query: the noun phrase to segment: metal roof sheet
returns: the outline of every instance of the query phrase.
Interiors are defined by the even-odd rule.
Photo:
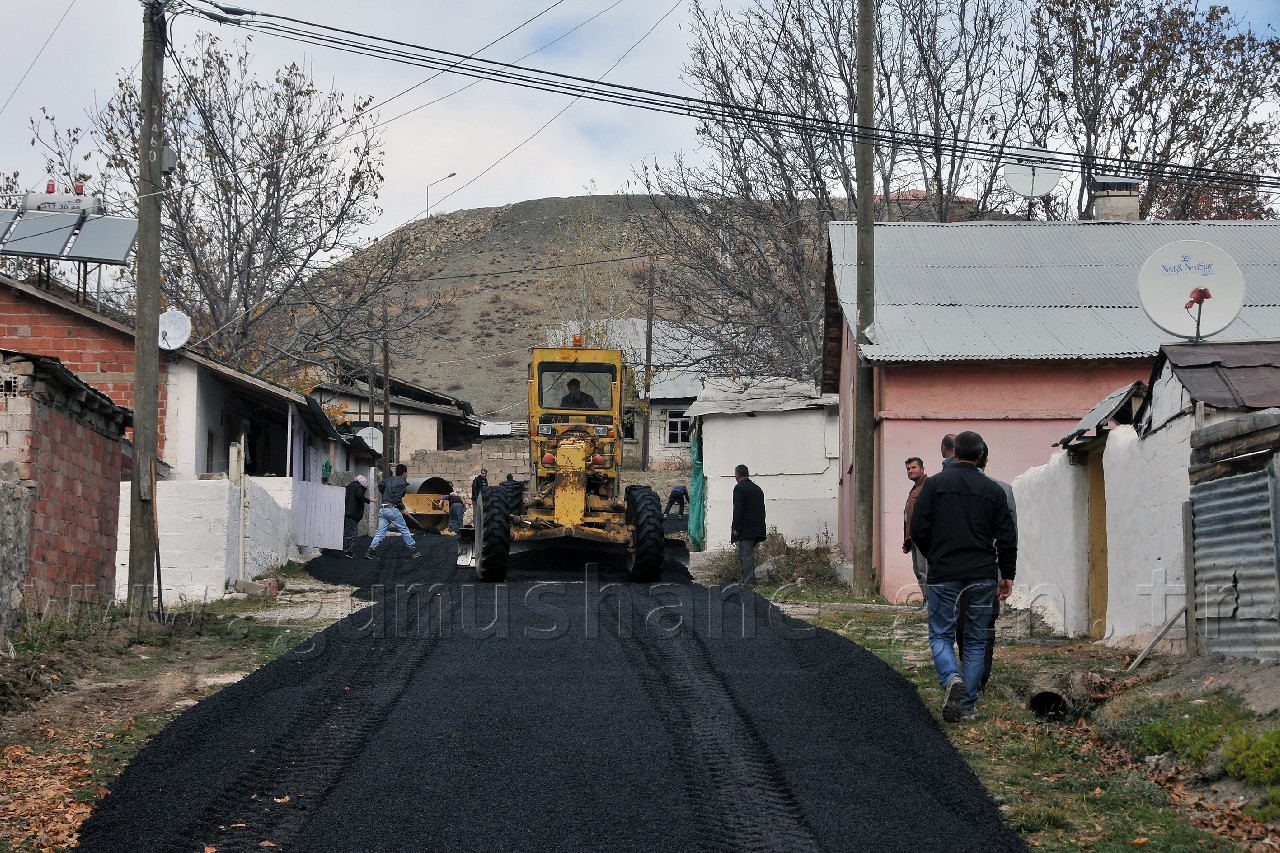
[[[766,378],[747,380],[734,380],[726,378],[712,378],[707,381],[706,387],[685,413],[691,418],[714,414],[730,414],[780,412],[811,408],[837,407],[839,402],[838,394],[820,394],[813,384],[784,378]]]
[[[1178,379],[1193,399],[1221,408],[1264,408],[1280,406],[1280,341],[1232,342],[1209,341],[1198,344],[1167,344],[1162,351]]]
[[[876,306],[875,343],[862,349],[869,359],[882,362],[903,361],[1152,357],[1171,337],[1149,321],[1137,302],[1137,272],[1147,257],[1159,247],[1181,239],[1211,242],[1231,254],[1241,269],[1246,285],[1245,308],[1221,336],[1239,339],[1280,337],[1280,252],[1280,222],[1010,222],[967,223],[876,223]],[[853,316],[856,304],[856,244],[854,223],[832,223],[829,230],[831,258],[838,295],[846,316]]]

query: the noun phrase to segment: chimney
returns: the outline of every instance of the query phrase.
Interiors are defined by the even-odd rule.
[[[1139,221],[1139,182],[1135,179],[1125,176],[1095,175],[1090,178],[1090,188],[1093,199],[1089,211],[1089,218],[1096,220]]]

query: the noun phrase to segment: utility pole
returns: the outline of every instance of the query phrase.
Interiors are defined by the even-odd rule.
[[[870,343],[866,330],[874,323],[874,150],[870,131],[875,125],[873,105],[874,79],[873,53],[875,41],[875,0],[858,0],[857,15],[856,97],[858,133],[855,146],[855,177],[857,188],[856,250],[857,256],[855,343],[853,454],[853,517],[852,522],[855,595],[866,596],[875,592],[876,576],[873,560],[875,427],[874,370],[862,353],[861,347]]]
[[[383,319],[382,363],[383,385],[383,399],[384,457],[389,473],[392,461],[390,415],[389,407],[390,387],[389,364],[389,344],[386,331],[389,327],[389,308],[384,304]]]
[[[644,407],[643,430],[641,437],[642,470],[648,471],[650,459],[650,437],[652,413],[651,406],[651,393],[652,363],[654,308],[654,270],[651,258],[647,265],[647,282],[648,286],[646,314],[646,339],[644,385]]]
[[[135,365],[128,605],[131,611],[148,609],[154,592],[158,543],[154,506],[156,459],[158,448],[158,408],[161,180],[161,152],[163,144],[163,62],[166,40],[164,0],[143,0],[143,52],[141,62],[141,124],[139,157],[137,271],[137,298],[135,324]]]

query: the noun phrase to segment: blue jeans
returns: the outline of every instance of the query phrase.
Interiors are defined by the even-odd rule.
[[[997,596],[997,581],[993,578],[988,580],[931,582],[927,585],[929,641],[940,684],[943,688],[957,673],[962,676],[966,688],[961,708],[966,711],[975,707],[982,676],[987,638],[993,626],[995,604]],[[963,664],[958,663],[955,649],[956,625],[963,618],[964,647],[962,651]],[[965,607],[962,613],[959,607],[961,592],[965,592]]]
[[[415,542],[399,509],[393,506],[383,506],[379,509],[379,522],[377,531],[368,549],[373,551],[384,540],[389,526],[394,526],[402,536],[405,545],[410,549],[415,548]]]

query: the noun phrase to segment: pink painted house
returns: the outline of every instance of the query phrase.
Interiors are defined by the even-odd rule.
[[[1083,415],[1115,389],[1148,377],[1160,346],[1172,339],[1148,320],[1137,299],[1137,272],[1148,256],[1160,247],[1178,240],[1203,240],[1229,251],[1246,277],[1246,310],[1220,337],[1233,340],[1280,337],[1280,295],[1272,285],[1250,288],[1250,268],[1274,267],[1273,248],[1280,239],[1280,224],[1263,222],[1001,222],[945,224],[877,223],[875,233],[876,315],[864,354],[874,365],[876,413],[875,526],[874,561],[883,595],[896,601],[919,595],[908,556],[902,554],[902,509],[910,484],[903,469],[907,457],[921,456],[929,473],[939,471],[941,436],[969,428],[982,434],[991,448],[990,475],[1006,482],[1051,458],[1054,443],[1070,432]],[[853,318],[856,314],[856,247],[854,222],[830,224],[823,392],[841,395],[840,545],[851,548]]]

